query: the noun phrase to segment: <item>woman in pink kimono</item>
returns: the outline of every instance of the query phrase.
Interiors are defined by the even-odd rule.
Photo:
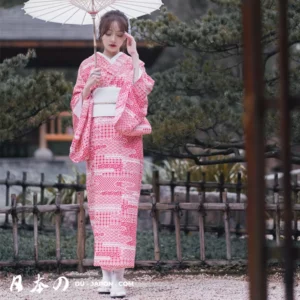
[[[97,67],[94,69],[94,55],[84,60],[79,67],[78,75],[71,102],[71,107],[73,114],[74,137],[70,149],[70,159],[75,162],[86,161],[87,171],[86,185],[87,191],[89,215],[94,236],[94,266],[101,266],[103,276],[98,293],[109,293],[112,298],[126,296],[126,291],[123,284],[125,268],[134,268],[136,249],[136,238],[138,207],[143,169],[143,134],[151,134],[151,126],[146,117],[148,105],[148,96],[154,85],[153,79],[146,73],[144,64],[139,58],[134,38],[127,33],[129,22],[126,16],[120,11],[110,11],[102,16],[99,28],[99,34],[104,47],[103,53],[97,52]],[[126,40],[128,55],[119,50]]]

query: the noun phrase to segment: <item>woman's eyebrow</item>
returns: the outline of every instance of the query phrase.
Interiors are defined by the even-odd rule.
[[[118,32],[125,32],[121,30],[117,30],[119,31],[115,31]],[[113,31],[115,30],[109,29],[107,30],[109,31]]]

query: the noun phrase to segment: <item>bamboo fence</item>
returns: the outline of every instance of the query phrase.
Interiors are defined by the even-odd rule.
[[[153,187],[151,191],[147,190],[141,191],[141,194],[148,195],[150,202],[140,203],[138,209],[149,211],[152,219],[152,223],[154,250],[154,260],[136,260],[136,266],[154,266],[161,265],[184,266],[193,266],[206,264],[213,265],[220,265],[239,262],[246,263],[246,260],[235,260],[232,258],[231,243],[231,233],[229,221],[231,211],[241,211],[245,212],[247,208],[247,203],[228,203],[227,193],[227,189],[235,188],[239,194],[245,187],[240,181],[240,175],[237,184],[232,184],[224,183],[221,175],[219,183],[205,182],[205,174],[203,180],[199,182],[184,181],[175,181],[173,174],[170,181],[160,181],[158,172],[153,172]],[[58,190],[56,197],[55,204],[50,205],[44,204],[37,205],[37,195],[35,194],[33,200],[33,205],[27,205],[17,206],[17,199],[15,194],[11,194],[11,206],[0,208],[0,214],[12,215],[13,251],[13,259],[10,261],[0,261],[0,267],[9,266],[23,266],[56,265],[59,273],[61,265],[76,265],[79,272],[84,272],[86,267],[93,266],[93,259],[85,259],[85,244],[86,238],[84,196],[85,185],[73,184],[63,184],[60,176],[57,184],[45,184],[42,179],[40,183],[34,183],[26,182],[26,176],[23,175],[23,182],[5,180],[7,187],[14,185],[21,185],[25,191],[27,186],[38,186],[44,189],[48,186],[55,186]],[[207,259],[205,251],[205,216],[208,211],[217,211],[222,212],[226,244],[226,259],[221,260]],[[180,220],[184,211],[194,211],[198,212],[198,223],[197,230],[199,233],[199,260],[183,260],[180,232],[182,228],[180,224]],[[39,217],[47,212],[55,212],[56,256],[56,260],[39,260],[38,251],[38,228]],[[62,259],[61,254],[60,229],[61,229],[61,212],[74,211],[77,213],[77,257],[73,259]],[[162,260],[160,250],[160,228],[159,213],[162,211],[168,211],[172,213],[174,222],[176,242],[176,260]],[[22,222],[25,213],[33,213],[34,247],[34,256],[33,260],[19,260],[18,233],[18,214],[22,214]],[[279,194],[280,190],[278,182],[278,176],[275,176],[275,182],[272,189],[274,193],[274,203],[266,203],[266,210],[271,212],[274,216],[275,221],[273,230],[276,240],[277,245],[280,245],[280,236],[282,233],[280,229],[280,214],[283,210],[283,205],[279,201]],[[177,186],[186,186],[187,190],[187,199],[189,199],[189,188],[194,187],[199,188],[198,201],[193,203],[187,202],[182,203],[176,202],[176,195],[173,189]],[[61,204],[61,190],[64,188],[72,188],[76,190],[77,196],[77,204]],[[160,196],[159,187],[164,184],[171,187],[171,203],[160,203]],[[206,203],[206,190],[215,188],[220,191],[221,202],[217,203]],[[295,221],[297,225],[297,214],[300,210],[300,204],[296,203],[297,196],[294,205]],[[298,194],[299,188],[294,180],[293,191],[296,197]],[[297,238],[298,230],[294,227],[294,233]],[[188,173],[187,178],[191,178]],[[276,256],[273,252],[272,257]],[[0,181],[0,185],[4,183]],[[79,180],[77,177],[77,184]]]

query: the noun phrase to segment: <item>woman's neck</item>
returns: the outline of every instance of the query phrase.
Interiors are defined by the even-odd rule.
[[[118,54],[120,51],[119,51],[116,53],[111,52],[104,50],[102,54],[108,57],[109,58],[111,58]]]

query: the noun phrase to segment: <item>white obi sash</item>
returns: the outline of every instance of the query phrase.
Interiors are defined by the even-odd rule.
[[[116,104],[121,88],[113,86],[109,86],[109,87],[96,88],[93,92],[93,98],[94,102],[93,111],[93,117],[106,116],[115,116],[116,106]]]
[[[121,89],[115,86],[110,86],[108,87],[96,88],[93,92],[93,99],[94,103],[93,112],[93,117],[104,116],[115,116],[116,106],[116,102],[118,98],[120,90]],[[81,94],[75,106],[73,111],[75,115],[79,118],[81,113],[82,107],[82,94]],[[141,77],[142,73],[142,71],[140,67],[139,69],[139,73],[137,78],[135,82]]]

